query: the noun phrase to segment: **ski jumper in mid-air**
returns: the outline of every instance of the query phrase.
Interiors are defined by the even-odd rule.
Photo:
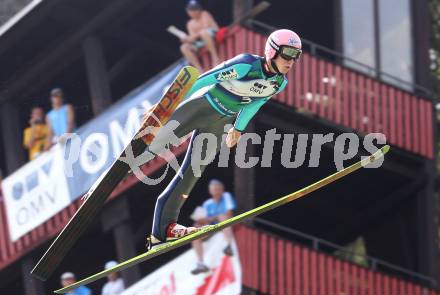
[[[225,144],[230,148],[236,144],[248,123],[265,103],[274,95],[282,91],[287,83],[286,75],[300,56],[302,44],[298,35],[292,31],[283,29],[275,31],[268,37],[265,47],[265,57],[249,54],[241,54],[222,63],[199,77],[187,95],[187,99],[178,106],[169,121],[176,120],[180,125],[173,131],[176,136],[182,137],[191,132],[191,137],[186,154],[179,171],[158,198],[155,208],[152,232],[147,239],[147,244],[149,248],[161,243],[178,239],[197,230],[193,227],[186,227],[177,223],[180,210],[200,176],[196,176],[189,164],[198,164],[191,160],[194,140],[199,133],[213,133],[218,141],[216,147],[206,147],[205,158],[213,158],[220,149],[226,123],[234,125],[228,132]],[[161,128],[149,149],[153,153],[161,152],[156,147],[163,147],[169,139],[166,133]],[[202,173],[207,165],[200,165]]]

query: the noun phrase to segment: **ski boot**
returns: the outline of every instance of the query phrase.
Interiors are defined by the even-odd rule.
[[[166,237],[165,241],[162,241],[157,238],[153,235],[148,236],[147,239],[147,249],[150,250],[154,247],[164,243],[174,241],[193,233],[197,232],[199,228],[193,227],[186,227],[182,225],[176,223],[172,223],[168,225],[166,232]]]

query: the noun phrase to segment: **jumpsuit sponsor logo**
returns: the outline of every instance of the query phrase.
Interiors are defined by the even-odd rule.
[[[270,83],[273,88],[275,92],[278,92],[280,87],[280,84],[276,81],[270,81]]]
[[[248,104],[252,102],[252,99],[249,97],[242,97],[242,100],[241,98],[240,104]]]
[[[223,111],[231,115],[234,115],[238,113],[233,111],[231,110],[230,110],[223,105],[218,98],[214,97],[212,97],[217,106],[221,108],[222,110]]]
[[[226,70],[219,73],[216,78],[219,81],[223,81],[235,79],[238,77],[238,74],[235,69],[228,69],[230,70]]]
[[[256,92],[254,93],[262,94],[263,92],[268,86],[266,86],[257,82],[256,81],[250,89],[251,92]]]

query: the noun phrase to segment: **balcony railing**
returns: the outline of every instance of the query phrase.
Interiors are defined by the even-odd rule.
[[[289,82],[285,90],[275,97],[274,100],[295,108],[315,115],[361,134],[380,132],[385,134],[388,142],[407,151],[432,159],[434,155],[433,132],[433,105],[431,100],[423,98],[373,78],[306,52],[288,75]],[[218,45],[221,59],[227,59],[244,52],[263,55],[266,36],[237,26],[224,43]],[[202,58],[207,69],[212,66],[208,54],[204,51]]]
[[[361,134],[372,132],[384,132],[387,136],[388,142],[405,150],[427,158],[433,158],[433,109],[430,101],[383,83],[377,80],[344,67],[314,56],[306,52],[293,71],[288,75],[289,83],[285,91],[279,95],[273,100],[299,110],[304,110],[346,128],[350,128]],[[4,204],[0,195],[0,270],[40,245],[60,231],[77,209],[80,203],[79,199],[24,236],[14,242],[10,241]],[[247,52],[258,54],[262,54],[266,36],[251,31],[241,27],[235,27],[223,43],[219,44],[219,52],[222,59],[230,58],[240,53]],[[128,177],[113,193],[114,197],[139,181],[134,177]],[[165,163],[161,159],[147,165],[145,173],[152,173]],[[206,67],[210,67],[209,56],[203,52],[202,59]]]
[[[311,55],[325,57],[355,66],[356,68],[374,78],[380,79],[383,78],[388,81],[392,81],[394,85],[400,86],[404,89],[413,89],[415,93],[418,93],[425,97],[432,97],[432,91],[420,85],[403,80],[400,78],[379,70],[379,69],[368,65],[358,61],[345,55],[340,52],[331,49],[304,38],[300,38],[302,39],[303,49],[307,50]],[[277,28],[256,20],[247,20],[252,27],[259,28],[267,32],[275,31]]]
[[[243,273],[243,284],[247,287],[258,291],[264,294],[291,295],[339,295],[343,294],[384,295],[439,295],[440,293],[427,287],[373,270],[355,264],[295,243],[250,227],[240,226],[235,231]]]
[[[432,278],[399,266],[388,262],[378,258],[354,252],[351,250],[339,245],[299,231],[277,224],[261,218],[256,218],[255,223],[271,230],[276,230],[281,232],[285,235],[291,237],[296,240],[304,241],[304,244],[311,247],[314,251],[323,251],[327,253],[337,251],[341,253],[347,254],[351,257],[359,258],[361,261],[365,261],[369,268],[375,271],[379,270],[396,274],[403,278],[418,282],[423,285],[435,287],[439,284]]]

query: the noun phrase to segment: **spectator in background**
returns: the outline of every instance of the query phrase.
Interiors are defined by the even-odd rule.
[[[76,279],[74,274],[70,272],[65,272],[67,273],[62,274],[61,279],[61,285],[63,288],[68,286],[76,282]],[[90,289],[84,286],[80,286],[82,287],[79,287],[70,292],[66,293],[66,295],[91,295],[92,293]]]
[[[23,143],[24,147],[28,150],[29,160],[35,159],[40,153],[44,151],[47,145],[48,129],[44,119],[44,110],[40,107],[32,107],[29,123],[30,127],[26,128],[23,135]]]
[[[59,88],[56,88],[51,91],[50,96],[52,106],[52,110],[47,114],[46,119],[46,123],[49,129],[48,136],[48,147],[53,144],[64,141],[66,138],[66,133],[72,133],[75,127],[75,118],[73,108],[70,104],[64,104],[64,95],[63,90]]]
[[[101,295],[117,295],[121,294],[124,290],[125,288],[123,279],[119,277],[119,273],[115,272],[110,274],[107,277],[107,283],[103,286]],[[117,265],[117,261],[110,261],[105,264],[105,270],[109,269]]]
[[[197,56],[197,51],[205,45],[210,54],[213,65],[217,65],[220,61],[216,47],[215,38],[217,32],[219,28],[218,25],[211,14],[207,11],[203,9],[201,5],[195,0],[190,0],[186,7],[186,11],[190,18],[190,19],[187,23],[187,27],[188,35],[181,39],[182,44],[180,48],[182,53],[189,63],[197,68],[201,72],[203,72],[200,62]]]
[[[211,198],[205,201],[202,206],[204,213],[202,216],[196,217],[198,216],[191,217],[196,220],[196,227],[204,226],[205,225],[218,223],[233,217],[233,211],[236,207],[234,199],[231,193],[225,192],[224,185],[222,182],[216,179],[212,179],[209,183],[208,189],[211,196]],[[198,261],[196,267],[190,272],[194,275],[209,271],[208,266],[204,263],[203,246],[201,240],[194,240],[192,244],[197,256]],[[232,228],[229,227],[222,230],[223,233],[227,241],[227,245],[222,252],[226,255],[233,256],[233,251],[231,245],[234,237],[233,235]]]

